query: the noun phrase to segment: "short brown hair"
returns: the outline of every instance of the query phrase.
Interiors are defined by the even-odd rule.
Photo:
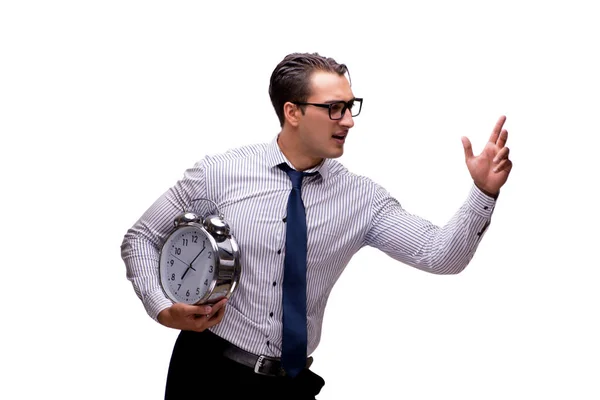
[[[325,57],[321,56],[317,53],[293,53],[286,56],[275,68],[271,76],[269,90],[270,99],[281,124],[282,128],[285,120],[283,109],[284,103],[293,101],[304,102],[308,99],[310,93],[310,79],[313,72],[320,71],[334,73],[341,75],[348,73],[348,69],[345,64],[339,64],[332,58]]]

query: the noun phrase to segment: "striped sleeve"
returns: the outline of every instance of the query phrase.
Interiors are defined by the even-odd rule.
[[[373,194],[372,207],[372,218],[371,225],[365,237],[365,244],[379,249],[398,261],[422,270],[436,274],[456,274],[462,271],[470,262],[485,231],[489,225],[495,203],[494,199],[482,193],[477,187],[473,186],[467,199],[462,206],[445,226],[439,227],[420,217],[410,214],[386,191],[382,187],[377,187]]]
[[[192,168],[185,171],[184,177],[158,199],[126,233],[121,246],[121,255],[126,267],[127,277],[132,284],[136,294],[142,301],[149,316],[156,320],[162,310],[171,306],[172,302],[165,296],[161,288],[158,270],[160,247],[166,238],[174,229],[174,217],[185,211],[197,210],[208,206],[193,201],[199,197],[206,197],[205,167],[206,159],[199,162]]]

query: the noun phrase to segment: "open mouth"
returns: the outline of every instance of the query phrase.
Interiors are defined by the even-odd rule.
[[[341,134],[337,135],[332,135],[332,136],[334,139],[342,141],[345,140],[346,136],[346,134]]]

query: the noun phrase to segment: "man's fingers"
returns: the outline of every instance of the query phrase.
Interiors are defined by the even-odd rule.
[[[507,141],[508,133],[506,129],[503,129],[500,134],[498,139],[496,143],[499,148],[504,148],[504,145],[505,147]]]
[[[494,167],[493,172],[497,173],[503,171],[505,171],[510,172],[510,171],[512,168],[512,161],[508,159],[504,159]]]
[[[221,312],[217,312],[213,314],[196,315],[198,316],[194,320],[190,321],[190,327],[189,329],[194,331],[201,332],[217,324],[220,320],[216,321],[220,313]]]
[[[211,312],[213,308],[209,305],[189,305],[182,303],[181,307],[185,314],[188,315],[195,315],[199,316],[207,314]]]
[[[227,299],[221,299],[219,302],[215,303],[212,307],[213,312],[216,312],[224,308],[227,302]]]
[[[223,307],[210,318],[210,322],[214,322],[215,325],[221,321],[225,313],[225,308]]]
[[[202,332],[209,327],[209,319],[204,315],[202,316],[198,316],[195,320],[191,321],[190,322],[189,327],[186,329],[198,332]]]
[[[503,147],[496,155],[493,160],[494,163],[498,163],[504,159],[507,159],[510,151],[508,147]]]
[[[465,156],[465,160],[468,160],[473,157],[472,145],[471,144],[470,140],[466,137],[462,137],[461,140],[463,145]]]
[[[223,299],[213,305],[191,306],[190,307],[198,307],[203,313],[194,313],[195,318],[191,321],[191,325],[190,330],[201,332],[208,328],[216,325],[220,323],[225,313],[225,304],[227,303],[227,299]]]
[[[497,122],[494,128],[490,137],[489,142],[496,144],[500,135],[503,126],[506,120],[506,116],[501,116]]]
[[[224,299],[213,305],[206,315],[206,318],[211,318],[216,315],[219,314],[224,314],[226,300]]]
[[[216,312],[214,308],[212,314],[208,314],[201,316],[195,320],[193,326],[192,330],[201,332],[216,325],[220,323],[224,316],[225,312],[225,307],[221,307]]]

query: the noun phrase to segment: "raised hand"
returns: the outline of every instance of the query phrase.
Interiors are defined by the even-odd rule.
[[[489,139],[480,155],[474,157],[471,143],[467,137],[462,137],[462,141],[464,149],[466,165],[475,184],[479,189],[488,195],[494,197],[498,195],[500,189],[506,182],[512,168],[512,161],[508,159],[509,153],[509,149],[506,145],[508,134],[507,129],[502,129],[507,117],[501,116],[495,126]]]

